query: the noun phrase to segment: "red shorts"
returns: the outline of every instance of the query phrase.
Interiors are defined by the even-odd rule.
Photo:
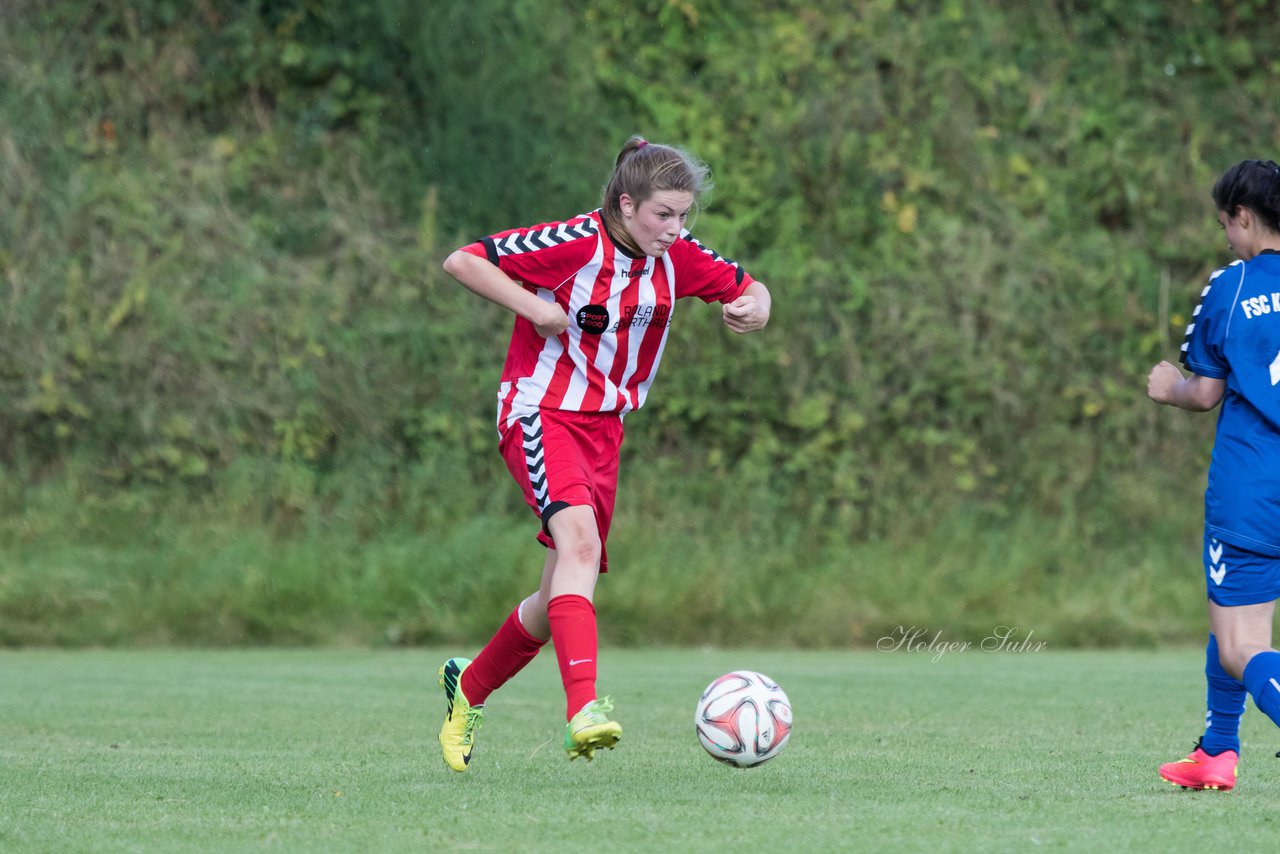
[[[509,470],[522,491],[526,501],[542,519],[542,529],[536,538],[550,549],[555,547],[546,524],[556,512],[569,506],[591,506],[594,510],[601,546],[601,572],[607,571],[607,554],[605,546],[615,503],[620,448],[623,437],[622,418],[614,413],[589,413],[544,409],[516,421],[502,436],[499,447]]]

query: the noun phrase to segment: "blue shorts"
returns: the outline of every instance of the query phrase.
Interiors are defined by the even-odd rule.
[[[1257,604],[1280,599],[1280,558],[1255,553],[1217,539],[1205,532],[1203,557],[1208,599],[1221,606],[1233,606]]]

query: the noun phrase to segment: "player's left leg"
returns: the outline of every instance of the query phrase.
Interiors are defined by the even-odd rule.
[[[592,505],[575,505],[561,508],[546,523],[555,541],[558,559],[547,590],[547,613],[566,696],[566,720],[570,719],[596,699],[598,632],[593,596],[599,573],[602,546]]]
[[[595,750],[600,748],[613,749],[621,738],[621,725],[609,718],[614,706],[610,697],[596,698],[585,705],[567,722],[564,745],[570,761],[582,755],[589,761],[593,759]]]
[[[567,718],[565,748],[571,760],[581,756],[592,759],[597,748],[614,748],[621,736],[621,726],[609,718],[613,702],[596,697],[598,639],[596,617],[592,598],[599,573],[601,546],[595,511],[591,506],[580,505],[563,508],[549,520],[548,527],[556,541],[559,558],[548,589],[548,618],[555,644],[566,694]]]
[[[543,596],[566,696],[566,751],[571,759],[581,755],[591,758],[597,747],[613,748],[621,737],[621,726],[607,716],[613,704],[596,696],[598,629],[593,595],[600,575],[608,571],[606,543],[613,513],[618,479],[619,450],[623,439],[621,418],[611,415],[602,416],[586,413],[563,413],[551,418],[543,417],[544,441],[556,454],[547,453],[548,489],[556,494],[543,512],[544,525],[559,555]]]

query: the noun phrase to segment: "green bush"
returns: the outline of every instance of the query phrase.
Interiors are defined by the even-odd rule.
[[[806,643],[855,643],[912,609],[962,623],[1027,606],[1079,643],[1102,621],[1115,642],[1197,634],[1196,601],[1167,602],[1160,562],[1193,564],[1211,420],[1155,409],[1141,393],[1149,364],[1174,354],[1204,276],[1226,258],[1206,193],[1218,171],[1241,157],[1271,156],[1277,24],[1265,4],[821,2],[655,0],[590,4],[257,2],[237,4],[18,0],[0,13],[0,537],[0,642],[322,640],[330,634],[432,641],[483,630],[491,602],[445,625],[450,590],[429,591],[454,560],[523,565],[529,523],[494,454],[493,394],[511,319],[447,280],[438,263],[453,247],[499,228],[562,217],[594,207],[616,149],[631,132],[688,146],[716,169],[716,191],[694,225],[700,237],[769,284],[777,299],[770,329],[746,339],[719,333],[716,312],[691,306],[680,314],[650,406],[630,419],[618,539],[656,590],[670,561],[646,552],[654,527],[692,520],[705,573],[746,564],[753,626]],[[691,616],[681,628],[651,591],[627,588],[636,613],[616,630],[625,638],[751,635],[694,574],[682,583]],[[983,565],[943,609],[916,582],[875,590],[845,577],[849,559],[884,561],[890,548],[896,575],[931,579],[944,555]],[[179,591],[191,612],[217,601],[240,616],[192,622],[177,612],[109,627],[155,590]],[[248,564],[295,566],[296,587],[331,586],[322,599],[264,595],[246,576]],[[813,568],[816,580],[780,606],[776,577]],[[799,628],[794,614],[820,602],[829,619]],[[1179,630],[1149,628],[1172,606]]]

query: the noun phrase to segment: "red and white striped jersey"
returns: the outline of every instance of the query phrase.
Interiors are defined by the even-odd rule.
[[[740,266],[705,247],[685,231],[661,258],[631,256],[609,238],[599,210],[569,220],[504,231],[462,248],[490,261],[514,280],[544,300],[557,302],[570,318],[568,330],[553,338],[542,339],[531,322],[517,316],[499,389],[498,428],[501,433],[517,419],[541,408],[624,414],[642,406],[661,359],[677,298],[697,297],[706,302],[732,302],[754,281]]]

